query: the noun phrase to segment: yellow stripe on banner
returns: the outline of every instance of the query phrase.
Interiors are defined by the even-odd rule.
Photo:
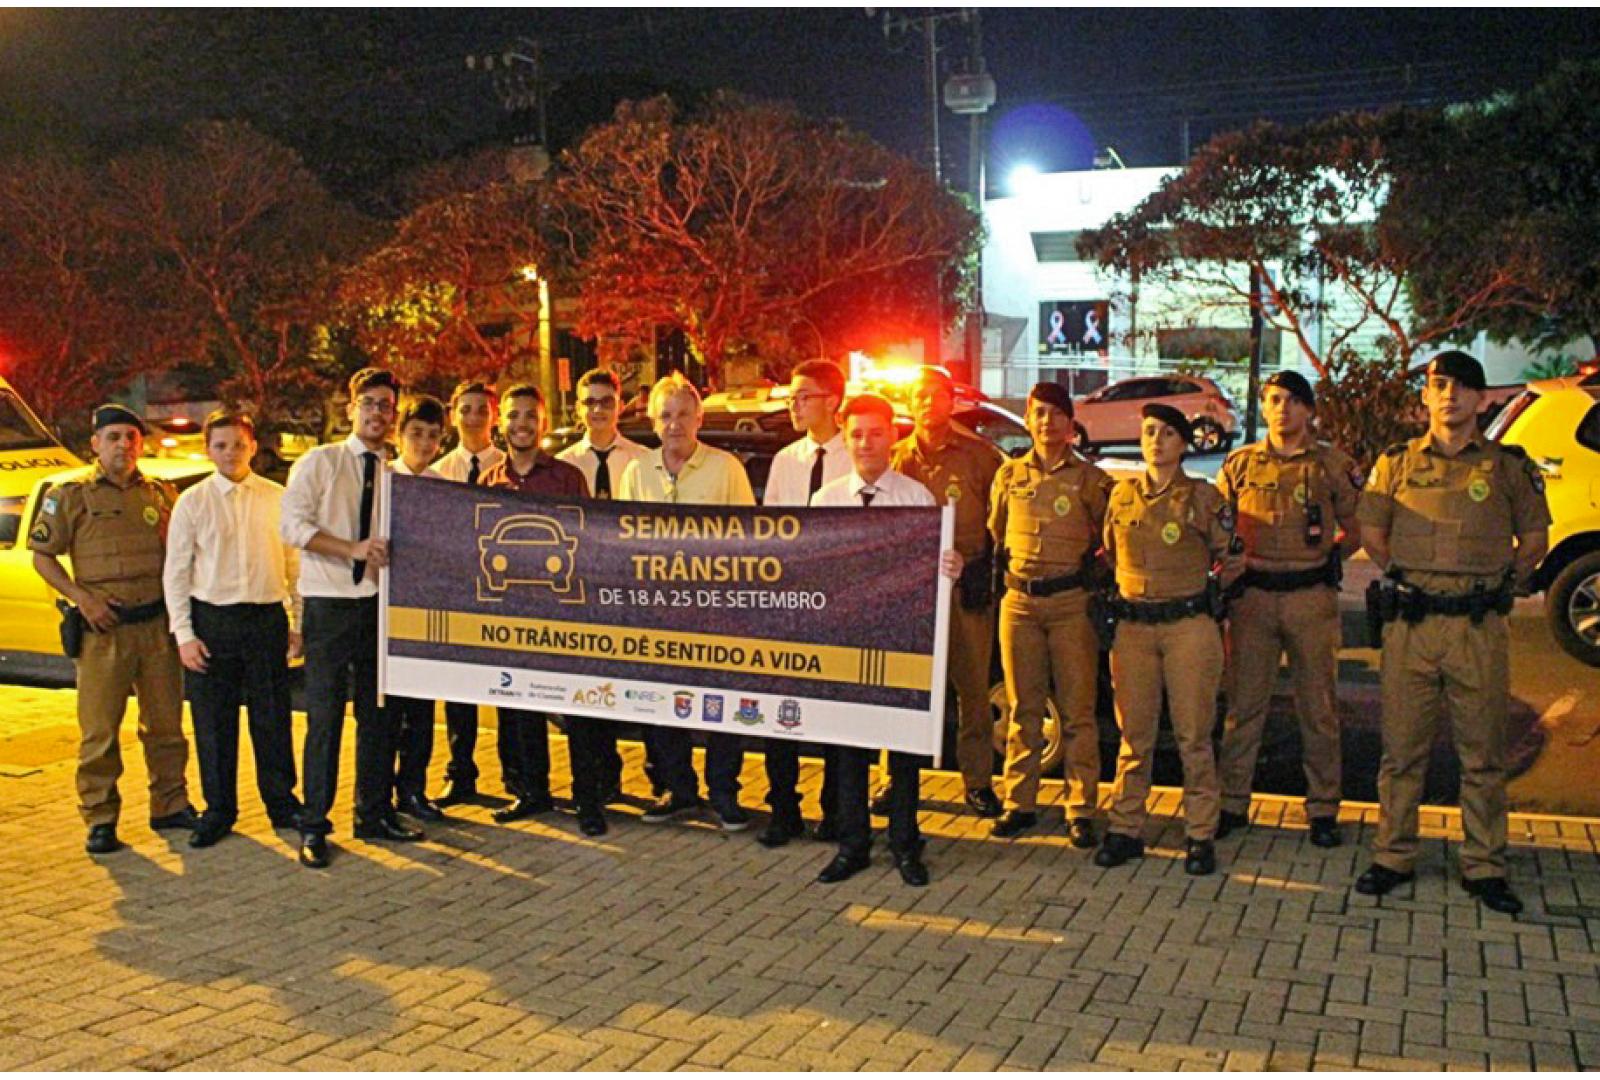
[[[930,655],[650,629],[623,628],[547,620],[501,617],[416,608],[390,607],[388,637],[400,641],[500,649],[509,651],[617,660],[622,662],[720,671],[751,672],[819,681],[926,691],[930,690],[934,660]]]

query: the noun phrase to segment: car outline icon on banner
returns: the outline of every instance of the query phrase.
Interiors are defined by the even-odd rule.
[[[555,514],[533,512],[515,513],[486,521],[486,512],[502,509],[497,505],[479,505],[477,509],[479,558],[476,593],[479,601],[498,602],[515,586],[548,587],[562,604],[577,604],[585,601],[583,582],[575,578],[576,560],[579,540]],[[583,526],[582,509],[578,507],[558,507],[558,511],[574,517],[577,530]]]

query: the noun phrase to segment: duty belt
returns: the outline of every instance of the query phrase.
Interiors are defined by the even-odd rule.
[[[1289,592],[1322,585],[1337,587],[1338,579],[1333,568],[1334,564],[1330,562],[1316,567],[1293,571],[1272,571],[1249,569],[1238,579],[1236,591],[1253,588],[1271,592]]]
[[[1008,588],[1032,597],[1045,597],[1082,587],[1087,583],[1088,575],[1082,570],[1069,574],[1046,578],[1025,578],[1006,572],[1004,579]]]
[[[159,599],[145,604],[128,607],[113,606],[120,625],[130,625],[145,622],[163,616],[166,611],[164,600]]]
[[[1196,615],[1212,615],[1212,607],[1209,595],[1205,592],[1193,596],[1179,599],[1160,601],[1137,601],[1120,598],[1112,599],[1112,608],[1117,619],[1142,624],[1161,624],[1173,622]]]

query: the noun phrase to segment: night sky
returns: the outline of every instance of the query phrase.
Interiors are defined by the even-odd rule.
[[[809,114],[838,117],[904,153],[925,153],[927,112],[921,35],[883,32],[882,17],[855,7],[825,10],[741,9],[207,11],[0,11],[0,152],[51,140],[111,151],[200,116],[242,116],[297,148],[340,189],[360,188],[411,159],[448,154],[504,136],[511,128],[488,78],[465,67],[465,55],[519,47],[519,37],[542,41],[556,87],[550,103],[551,140],[558,148],[607,111],[616,95],[666,88],[686,93],[725,85],[761,97],[792,100]],[[1047,168],[1086,167],[1096,146],[1113,145],[1130,166],[1174,163],[1188,145],[1259,116],[1295,121],[1349,107],[1459,100],[1526,85],[1561,60],[1600,57],[1600,20],[1587,10],[1116,10],[991,8],[982,12],[984,54],[1000,91],[990,146],[993,173],[1025,160]],[[961,70],[971,52],[970,26],[951,19],[938,27],[943,71]],[[965,174],[967,121],[944,112],[945,162],[958,184]],[[895,9],[891,16],[923,14],[936,9]]]

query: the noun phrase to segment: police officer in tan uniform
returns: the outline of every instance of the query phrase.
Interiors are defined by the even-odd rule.
[[[894,445],[890,468],[928,487],[940,506],[951,505],[955,512],[954,543],[966,566],[953,594],[950,622],[949,669],[958,704],[956,756],[964,782],[967,806],[981,817],[999,817],[1003,809],[993,789],[992,720],[989,703],[990,670],[995,626],[992,590],[993,564],[988,525],[988,499],[1004,456],[990,444],[952,424],[955,399],[952,379],[942,368],[925,367],[912,394],[913,433]],[[890,801],[887,791],[873,801],[876,809],[887,805]]]
[[[1476,417],[1486,383],[1481,365],[1466,352],[1448,351],[1431,360],[1422,396],[1429,413],[1429,430],[1419,438],[1388,448],[1377,462],[1360,500],[1361,544],[1389,576],[1372,597],[1382,621],[1383,750],[1379,773],[1380,816],[1372,864],[1355,883],[1356,892],[1379,897],[1413,878],[1419,849],[1418,816],[1428,758],[1440,722],[1447,709],[1461,769],[1460,799],[1464,837],[1459,863],[1464,888],[1491,910],[1515,915],[1523,906],[1506,881],[1507,807],[1505,767],[1509,665],[1506,621],[1514,591],[1524,588],[1547,549],[1549,519],[1540,472],[1519,449],[1488,443],[1477,429]]]
[[[1093,847],[1100,767],[1096,704],[1099,648],[1088,608],[1112,481],[1103,470],[1072,452],[1074,403],[1065,387],[1051,382],[1035,385],[1027,400],[1026,420],[1034,445],[1028,455],[1004,462],[994,480],[989,525],[991,536],[1004,553],[1006,591],[999,607],[999,641],[1011,714],[1005,769],[1006,811],[991,830],[996,837],[1015,837],[1037,824],[1037,803],[1044,738],[1043,718],[1052,683],[1066,752],[1067,812],[1071,842],[1082,850]]]
[[[1230,607],[1227,633],[1230,707],[1219,755],[1222,801],[1217,839],[1247,825],[1253,777],[1281,655],[1287,653],[1300,727],[1307,791],[1305,806],[1312,844],[1326,849],[1340,845],[1341,740],[1335,701],[1337,654],[1342,639],[1338,597],[1342,560],[1360,544],[1355,512],[1365,476],[1350,456],[1311,435],[1316,400],[1310,383],[1297,372],[1279,371],[1264,382],[1260,400],[1268,431],[1266,439],[1232,452],[1218,474],[1217,487],[1233,507],[1247,566]]]
[[[149,776],[151,828],[194,830],[199,820],[191,808],[184,779],[189,750],[182,729],[182,673],[176,646],[167,624],[162,582],[166,530],[176,495],[168,483],[143,476],[136,467],[146,431],[141,418],[121,405],[105,405],[93,414],[95,464],[50,490],[28,538],[35,569],[48,584],[74,604],[86,626],[76,664],[81,742],[76,780],[80,814],[88,827],[87,852],[106,855],[123,847],[115,832],[122,804],[117,782],[123,772],[118,733],[130,689],[137,695],[139,732]],[[73,560],[70,576],[58,558],[63,554]]]
[[[1103,540],[1116,572],[1118,621],[1111,657],[1117,716],[1122,737],[1108,831],[1094,860],[1098,866],[1115,867],[1142,855],[1152,763],[1164,690],[1182,760],[1186,825],[1186,873],[1208,875],[1217,868],[1213,841],[1219,813],[1219,788],[1212,743],[1224,653],[1209,582],[1213,566],[1220,563],[1222,585],[1243,571],[1243,558],[1229,553],[1234,531],[1232,508],[1212,485],[1184,474],[1180,462],[1193,437],[1189,420],[1170,404],[1150,403],[1142,409],[1141,448],[1147,468],[1143,475],[1119,481],[1112,491]]]

